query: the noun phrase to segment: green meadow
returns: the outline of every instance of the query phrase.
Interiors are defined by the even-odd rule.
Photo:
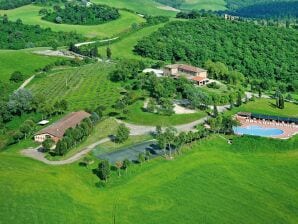
[[[217,136],[212,136],[204,140],[187,147],[186,152],[171,161],[158,158],[144,164],[130,166],[127,173],[122,172],[122,177],[117,177],[115,170],[104,188],[99,183],[98,179],[92,172],[92,168],[96,168],[97,162],[87,168],[75,164],[63,166],[48,166],[34,160],[20,156],[17,149],[6,151],[0,153],[0,201],[4,203],[0,208],[1,223],[124,223],[158,223],[162,224],[179,223],[191,224],[196,223],[298,223],[297,209],[298,205],[297,178],[298,169],[297,138],[285,141],[260,138],[235,137],[232,145],[227,144],[226,140]]]
[[[112,57],[117,58],[139,59],[141,58],[141,57],[133,53],[134,46],[136,45],[138,41],[156,31],[160,28],[164,26],[164,24],[160,24],[158,25],[146,27],[142,29],[135,32],[131,33],[123,38],[116,42],[111,44],[110,47],[112,51]],[[99,51],[102,56],[106,56],[106,46],[99,47]]]
[[[293,103],[285,103],[285,107],[284,109],[280,109],[275,106],[275,100],[273,99],[267,99],[261,98],[263,99],[256,99],[254,102],[250,101],[250,102],[239,107],[235,108],[231,111],[226,112],[229,114],[234,114],[241,111],[242,112],[251,112],[269,115],[281,116],[290,117],[298,117],[298,105]]]
[[[54,31],[75,32],[83,35],[88,38],[106,38],[116,36],[130,28],[132,24],[144,22],[145,20],[136,14],[121,10],[120,13],[121,17],[119,19],[104,24],[87,26],[88,25],[80,25],[58,24],[54,23],[41,19],[41,16],[39,16],[39,11],[42,7],[37,6],[33,5],[29,5],[11,10],[0,10],[0,14],[8,14],[9,19],[13,20],[22,19],[23,23],[28,24],[35,25],[39,25],[44,28],[50,28]]]
[[[193,9],[202,10],[200,9],[209,10],[213,10],[211,11],[220,10],[225,10],[226,8],[226,4],[225,0],[185,0],[181,7],[183,9],[187,9],[189,10]]]
[[[58,59],[54,57],[39,56],[41,55],[34,54],[27,51],[2,50],[0,50],[0,77],[1,81],[9,81],[10,75],[15,71],[19,71],[23,73],[26,78],[30,77],[33,73],[34,74],[36,69],[44,67],[46,65],[56,61]]]
[[[102,0],[92,0],[92,2],[101,4],[105,4],[118,8],[124,8],[135,11],[135,12],[147,15],[151,15],[155,16],[159,15],[170,16],[175,16],[176,12],[175,12],[168,10],[163,9],[163,5],[160,4],[153,0],[108,0],[110,1]]]

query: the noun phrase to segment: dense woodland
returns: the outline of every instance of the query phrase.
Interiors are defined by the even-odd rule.
[[[2,9],[6,10],[15,8],[26,5],[30,4],[34,1],[32,0],[0,0],[0,9]]]
[[[56,46],[61,46],[68,45],[71,43],[75,43],[84,40],[82,36],[75,33],[58,32],[54,32],[49,28],[44,29],[37,25],[24,25],[20,19],[14,22],[8,20],[7,16],[2,17],[4,18],[0,18],[0,28],[1,32],[0,39],[0,49],[19,49],[36,47],[58,45]]]
[[[0,0],[0,9],[4,9],[5,10],[17,8],[19,7],[33,3],[44,5],[58,4],[59,3],[65,2],[68,0]]]
[[[245,76],[274,81],[281,81],[287,84],[287,88],[292,90],[294,87],[292,86],[293,80],[298,79],[297,53],[298,47],[298,35],[297,31],[289,29],[272,27],[258,26],[251,23],[226,21],[222,19],[209,17],[185,22],[179,21],[170,23],[156,32],[140,41],[135,48],[135,52],[139,55],[169,62],[182,61],[198,66],[203,66],[205,62],[209,59],[216,62],[221,62],[225,64],[230,68],[242,72]]]
[[[77,4],[67,3],[64,8],[58,7],[60,6],[55,6],[53,12],[49,11],[44,11],[43,19],[53,22],[57,23],[72,24],[91,25],[104,23],[113,20],[118,19],[120,16],[119,11],[115,8],[110,7],[105,5],[99,5],[93,4],[89,7],[84,6]]]
[[[227,4],[227,7],[230,9],[237,9],[253,5],[266,3],[279,2],[289,2],[298,1],[296,0],[226,0]]]
[[[298,16],[298,1],[294,1],[292,2],[273,2],[258,4],[253,5],[245,7],[238,9],[230,13],[233,14],[243,17],[262,18],[297,18]]]

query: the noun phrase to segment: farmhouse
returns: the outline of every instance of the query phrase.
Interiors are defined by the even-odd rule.
[[[193,81],[199,85],[204,85],[209,82],[207,71],[207,70],[189,65],[181,64],[171,64],[173,65],[168,65],[164,67],[164,75],[173,76],[177,78],[178,77],[184,76],[185,77],[188,79]]]
[[[69,114],[60,120],[45,128],[40,131],[34,136],[34,140],[37,142],[42,142],[47,138],[51,138],[56,142],[63,137],[64,134],[67,129],[76,127],[82,120],[90,116],[90,114],[84,111],[79,111],[77,112],[73,112]]]

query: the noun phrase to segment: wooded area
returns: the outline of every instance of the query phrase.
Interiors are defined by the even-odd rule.
[[[85,40],[81,35],[74,33],[58,32],[54,32],[49,28],[44,29],[37,25],[26,25],[21,22],[23,21],[19,19],[15,22],[9,21],[7,16],[5,16],[1,19],[0,17],[0,28],[1,32],[0,39],[0,49],[19,49],[36,47],[47,46],[52,46],[55,42],[55,45],[60,46],[69,45],[70,43],[74,43],[79,42]]]
[[[297,31],[289,29],[272,27],[258,26],[251,23],[234,21],[226,21],[220,18],[212,17],[209,17],[185,22],[179,21],[168,24],[156,32],[140,41],[135,48],[135,52],[139,55],[169,62],[182,61],[198,66],[203,66],[208,59],[226,64],[230,68],[241,72],[247,77],[251,77],[263,79],[272,79],[276,81],[281,81],[290,85],[293,79],[297,79],[298,70],[297,61],[298,38]]]

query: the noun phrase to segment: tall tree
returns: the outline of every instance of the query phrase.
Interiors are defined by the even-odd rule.
[[[98,165],[97,174],[100,179],[105,181],[106,182],[107,182],[110,175],[110,165],[108,161],[106,160],[101,161]]]
[[[130,132],[129,128],[126,127],[125,124],[120,124],[117,129],[116,137],[116,141],[120,143],[122,143],[128,139]]]

